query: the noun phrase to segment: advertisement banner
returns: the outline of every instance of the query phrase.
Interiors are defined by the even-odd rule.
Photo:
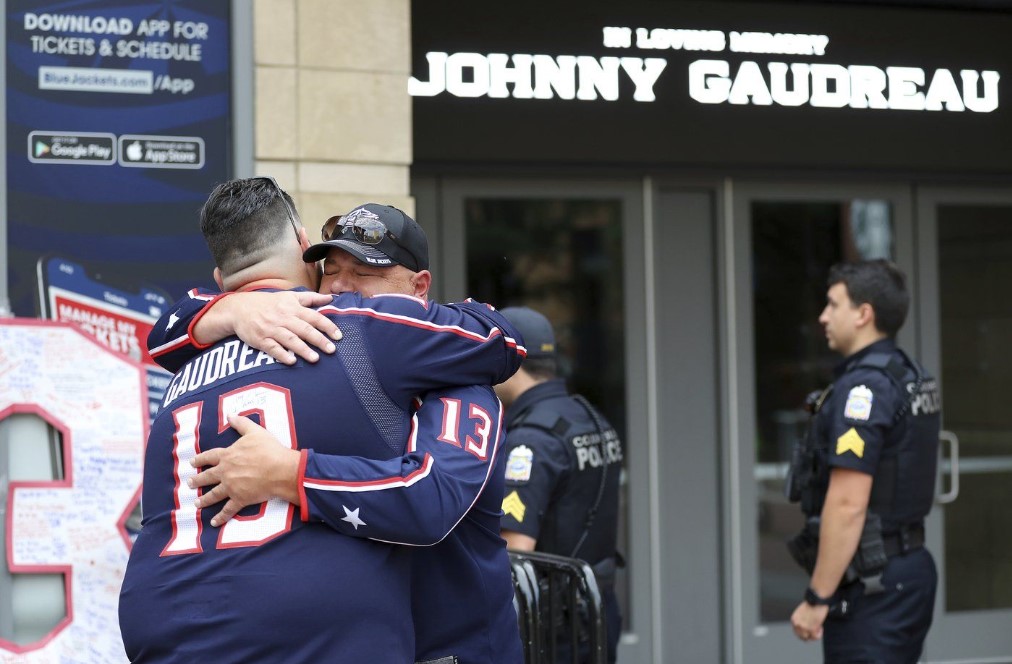
[[[9,292],[15,315],[38,316],[35,269],[42,254],[53,254],[94,267],[110,285],[138,293],[141,283],[151,284],[176,298],[195,285],[209,285],[213,263],[199,232],[198,210],[215,183],[228,179],[232,173],[230,35],[230,4],[228,0],[163,0],[144,2],[6,0],[7,208]]]

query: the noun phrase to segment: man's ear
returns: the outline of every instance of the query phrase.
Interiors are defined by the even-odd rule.
[[[298,237],[300,244],[301,249],[304,251],[309,248],[311,244],[308,239],[308,234],[304,225],[299,227]]]
[[[225,290],[223,283],[221,272],[219,268],[215,266],[213,273],[213,278],[219,289],[224,293]]]
[[[875,320],[875,313],[874,309],[870,303],[864,303],[858,306],[858,317],[856,323],[858,328],[870,325],[874,328],[876,327]]]
[[[428,300],[428,292],[431,285],[431,273],[427,270],[422,270],[413,274],[411,278],[411,282],[413,289],[413,295],[424,300]]]

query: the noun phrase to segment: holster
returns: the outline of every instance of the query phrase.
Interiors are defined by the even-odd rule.
[[[871,594],[882,590],[881,576],[888,562],[888,557],[882,533],[881,517],[873,512],[868,512],[865,521],[857,551],[845,573],[842,583],[845,584],[860,580],[865,584],[864,594]],[[787,542],[788,551],[792,557],[810,576],[813,572],[818,554],[820,518],[816,516],[807,519],[805,526],[801,531]]]
[[[878,514],[869,511],[866,515],[865,521],[857,551],[848,569],[848,575],[861,580],[865,586],[865,594],[869,594],[882,591],[881,576],[888,562],[888,557],[883,537],[881,519]]]

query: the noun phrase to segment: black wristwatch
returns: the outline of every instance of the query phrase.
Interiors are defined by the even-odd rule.
[[[811,606],[829,606],[832,601],[832,597],[824,598],[820,596],[810,587],[808,587],[805,592],[804,597],[804,601]]]

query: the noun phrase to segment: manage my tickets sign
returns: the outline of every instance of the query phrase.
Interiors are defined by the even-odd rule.
[[[414,98],[417,161],[463,160],[712,163],[780,163],[933,168],[1008,169],[994,140],[1012,129],[1003,93],[1012,58],[1005,44],[1012,25],[1012,15],[861,7],[723,3],[606,3],[578,13],[554,6],[447,2],[413,4],[413,73],[407,89]],[[465,23],[481,29],[463,30]]]

